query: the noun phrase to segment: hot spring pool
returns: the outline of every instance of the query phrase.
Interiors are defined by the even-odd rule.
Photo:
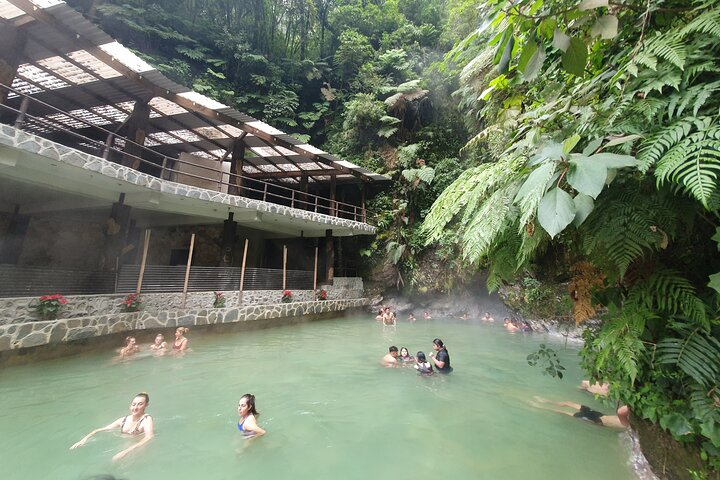
[[[577,348],[537,335],[509,334],[498,324],[437,319],[411,324],[401,321],[395,330],[384,328],[372,319],[355,317],[228,334],[189,332],[191,352],[181,358],[141,356],[124,363],[112,363],[113,352],[89,352],[85,355],[0,370],[0,468],[2,479],[83,479],[103,473],[129,480],[194,479],[428,479],[633,479],[627,435],[527,405],[534,394],[555,400],[573,400],[610,414],[611,409],[576,388],[582,378],[577,362]],[[114,465],[110,457],[134,441],[114,433],[99,433],[78,451],[68,448],[90,431],[127,414],[133,395],[146,390],[152,399],[147,412],[154,416],[157,435],[152,442]],[[431,353],[431,340],[440,336],[450,352],[454,372],[450,376],[418,377],[412,369],[383,369],[378,363],[390,344]],[[236,430],[238,398],[245,392],[256,394],[260,425],[269,432],[266,436],[247,441]],[[542,343],[554,344],[567,371],[564,381],[543,376],[538,368],[529,367],[524,359]],[[152,337],[140,334],[138,339],[145,351]]]

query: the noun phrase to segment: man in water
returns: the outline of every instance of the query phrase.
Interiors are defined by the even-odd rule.
[[[629,425],[629,409],[626,405],[620,406],[617,410],[617,415],[606,415],[600,412],[595,411],[586,406],[571,402],[554,402],[535,395],[534,401],[529,403],[534,407],[559,413],[591,422],[597,425],[620,429],[626,429]],[[565,410],[557,409],[543,404],[551,404],[560,407],[566,408]],[[571,409],[571,411],[566,410]]]
[[[389,346],[389,353],[384,356],[381,361],[381,364],[387,367],[394,367],[398,366],[398,360],[397,362],[398,352],[398,348],[395,346]]]

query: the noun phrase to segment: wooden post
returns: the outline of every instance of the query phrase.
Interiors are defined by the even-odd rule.
[[[144,145],[148,127],[150,112],[150,108],[147,101],[143,101],[137,100],[127,123],[127,139],[129,140],[124,147],[124,152],[128,154],[123,157],[122,164],[131,168],[136,169],[140,168],[141,163],[138,157],[143,157],[143,150],[140,146]]]
[[[242,178],[245,155],[245,145],[244,138],[247,133],[243,131],[241,135],[235,139],[231,148],[230,167],[230,185],[228,189],[228,194],[233,195],[242,195],[243,178]]]
[[[315,249],[314,267],[313,284],[313,291],[317,290],[317,281],[318,261],[318,246],[316,242]]]
[[[17,72],[17,68],[23,61],[27,36],[25,29],[15,27],[5,22],[0,22],[0,45],[3,46],[0,52],[0,84],[11,86],[15,77]],[[0,104],[5,104],[9,93],[7,89],[0,87]]]
[[[246,237],[244,244],[244,248],[241,269],[241,273],[239,289],[239,295],[238,306],[242,305],[243,296],[244,280],[246,266],[246,262],[248,247],[248,240]]]
[[[337,216],[337,211],[336,192],[336,176],[332,176],[330,184],[330,209],[329,216]]]
[[[332,285],[334,277],[334,263],[335,259],[334,252],[334,241],[331,229],[326,229],[326,278],[329,284]]]
[[[17,129],[21,129],[24,123],[27,112],[29,105],[30,100],[28,96],[23,97],[16,120],[14,126]]]
[[[144,273],[149,245],[151,230],[147,229],[145,231],[143,252],[138,280],[135,293],[139,295],[141,291],[141,289]]]
[[[286,288],[286,276],[287,256],[287,246],[283,244],[283,284],[282,289],[285,290]]]
[[[184,309],[186,305],[186,299],[189,280],[190,271],[192,260],[194,247],[195,237],[195,232],[191,236],[188,258],[186,268],[183,290],[181,306]]]

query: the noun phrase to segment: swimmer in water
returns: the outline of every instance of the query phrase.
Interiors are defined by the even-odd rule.
[[[154,425],[153,418],[144,412],[149,403],[149,398],[148,394],[143,392],[135,396],[130,406],[130,415],[118,418],[116,421],[104,427],[94,430],[88,434],[79,441],[71,446],[70,449],[75,449],[82,446],[94,435],[99,432],[108,431],[119,429],[120,433],[135,436],[142,437],[140,441],[113,456],[113,461],[120,460],[129,453],[141,447],[150,441],[154,436]]]
[[[431,376],[434,372],[432,365],[427,361],[424,352],[418,351],[416,355],[416,363],[414,367],[420,375],[425,376]]]
[[[185,327],[177,327],[175,334],[175,339],[173,343],[172,348],[173,353],[182,353],[186,351],[188,346],[188,339],[184,335],[190,330]]]
[[[388,367],[394,367],[398,366],[398,348],[395,346],[390,346],[388,350],[388,354],[385,355],[381,360],[381,365]]]
[[[256,419],[259,415],[255,406],[255,396],[251,394],[245,394],[240,398],[238,405],[238,411],[239,419],[237,425],[238,430],[243,433],[246,437],[254,437],[263,435],[267,432],[258,426]]]
[[[450,359],[449,354],[441,339],[435,338],[433,341],[433,348],[435,352],[430,355],[431,365],[432,363],[439,373],[450,373],[453,369],[450,365]]]
[[[408,349],[405,347],[401,347],[399,351],[399,355],[397,358],[398,361],[402,363],[406,363],[415,362],[415,358],[411,355],[409,353]]]
[[[558,413],[588,421],[597,425],[602,426],[619,429],[625,429],[630,425],[629,418],[629,408],[625,405],[619,407],[616,412],[617,415],[607,415],[591,409],[587,406],[572,402],[555,402],[536,396],[533,401],[529,402],[531,406],[542,409]],[[565,409],[557,409],[543,404],[551,404]]]
[[[125,345],[120,351],[120,358],[124,358],[128,357],[140,351],[139,347],[136,342],[135,336],[128,336],[125,340]]]
[[[167,349],[167,344],[164,340],[164,336],[161,334],[157,334],[154,340],[154,343],[150,345],[150,349],[158,353],[163,352]]]

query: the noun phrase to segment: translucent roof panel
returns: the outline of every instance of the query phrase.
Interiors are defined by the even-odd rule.
[[[18,67],[17,71],[17,75],[26,79],[36,84],[45,90],[55,90],[61,88],[65,88],[69,86],[69,84],[33,65],[29,64],[23,64]]]
[[[80,51],[70,52],[67,56],[88,69],[100,78],[107,79],[121,76],[121,73],[102,62],[86,51],[84,50],[78,50]]]
[[[113,60],[117,61],[137,73],[141,73],[155,70],[152,66],[140,58],[128,49],[116,41],[98,46],[102,50],[113,57]]]
[[[171,116],[186,113],[189,111],[173,102],[162,97],[154,97],[148,102],[149,106],[164,115]],[[159,117],[160,115],[155,114],[156,117]]]
[[[60,56],[53,56],[37,61],[37,64],[55,73],[60,77],[75,85],[79,85],[91,82],[96,81],[96,77],[88,73],[82,69],[74,65]]]
[[[16,7],[8,3],[9,2],[0,1],[0,18],[8,20],[22,16],[24,12]]]

